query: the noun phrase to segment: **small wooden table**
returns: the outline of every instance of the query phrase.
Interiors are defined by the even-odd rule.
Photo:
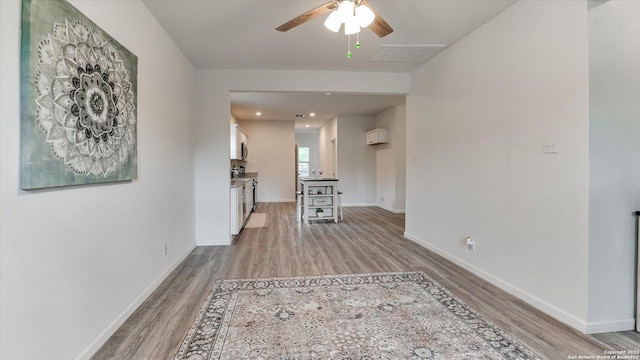
[[[304,224],[308,224],[312,220],[320,220],[333,219],[334,223],[338,223],[338,179],[330,178],[300,178],[303,201],[303,211],[302,215]]]

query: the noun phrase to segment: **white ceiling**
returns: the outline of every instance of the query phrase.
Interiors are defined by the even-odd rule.
[[[329,0],[142,0],[193,65],[197,68],[352,71],[393,72],[407,73],[415,70],[425,62],[389,61],[370,61],[384,45],[450,45],[471,32],[513,4],[517,0],[368,0],[369,4],[394,28],[394,32],[380,39],[366,28],[360,34],[361,48],[355,49],[352,42],[352,58],[347,58],[348,43],[345,34],[331,32],[322,25],[327,15],[314,19],[287,32],[276,31],[275,27]],[[344,97],[319,94],[300,94],[234,93],[232,97],[232,111],[239,119],[254,119],[256,111],[262,111],[267,119],[277,114],[287,120],[290,114],[316,112],[318,119],[325,116],[346,115],[343,111],[352,111],[357,107],[364,114],[370,114],[386,102],[394,104],[398,101],[396,96],[384,101],[380,96],[374,101],[360,95],[350,98],[351,107],[344,108]],[[309,109],[302,109],[300,104],[307,104]]]

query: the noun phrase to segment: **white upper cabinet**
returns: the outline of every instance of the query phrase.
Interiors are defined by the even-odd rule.
[[[375,129],[368,131],[366,134],[366,143],[367,145],[371,145],[389,143],[389,138],[390,138],[388,129]]]
[[[248,138],[246,135],[237,124],[231,124],[230,131],[230,160],[247,160],[248,148],[247,146]]]

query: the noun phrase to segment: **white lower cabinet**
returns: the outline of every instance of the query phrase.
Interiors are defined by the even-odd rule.
[[[253,185],[251,180],[246,183],[244,187],[243,208],[243,222],[247,220],[252,211],[253,205]]]
[[[235,186],[230,188],[230,210],[231,234],[234,235],[238,234],[242,228],[245,218],[243,212],[244,186]]]
[[[243,180],[240,180],[230,187],[230,220],[231,234],[236,235],[240,232],[253,209],[253,194],[254,186],[253,179],[247,179]]]

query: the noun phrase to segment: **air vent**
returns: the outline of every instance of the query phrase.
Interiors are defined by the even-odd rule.
[[[295,114],[295,118],[303,118],[306,116],[303,114]]]
[[[435,44],[431,45],[382,45],[377,54],[372,57],[369,61],[403,62],[424,62],[432,57],[446,46],[445,44]]]

